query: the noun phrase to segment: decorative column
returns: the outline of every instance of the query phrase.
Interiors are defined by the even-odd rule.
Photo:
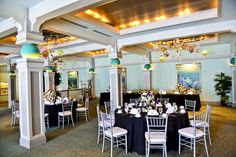
[[[12,102],[13,100],[16,101],[16,75],[14,70],[12,70],[10,61],[8,65],[7,64],[8,70],[8,108],[11,108]]]
[[[145,82],[144,87],[145,89],[150,90],[152,89],[152,78],[151,63],[151,52],[147,52],[149,53],[144,57],[144,64],[145,62],[144,67],[144,78]]]
[[[44,128],[44,117],[43,94],[43,70],[44,64],[43,66],[43,61],[39,60],[31,59],[21,59],[17,61],[17,65],[19,80],[19,100],[20,106],[19,104],[20,110],[20,145],[29,149],[40,145],[46,143],[46,138]]]
[[[95,91],[96,93],[95,88],[96,88],[95,85],[95,61],[93,57],[91,60],[91,68],[89,68],[89,72],[90,80],[88,81],[91,81],[90,84],[91,82],[90,86],[92,86],[88,88],[91,88],[91,92],[92,98],[96,97],[96,95]]]
[[[123,57],[121,56],[123,55],[119,52],[118,52],[116,47],[114,47],[109,49],[109,58],[111,58],[111,61],[112,67],[109,68],[109,72],[110,86],[110,101],[112,101],[113,107],[115,110],[117,106],[123,106],[123,94],[121,78],[122,72],[122,68],[120,66],[120,62],[119,58]]]
[[[231,69],[232,85],[232,106],[235,107],[236,107],[236,42],[234,42],[233,44],[232,42],[231,51],[231,57],[230,59]]]

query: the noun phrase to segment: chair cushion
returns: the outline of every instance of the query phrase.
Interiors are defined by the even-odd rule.
[[[58,112],[58,115],[61,116],[68,116],[72,115],[71,111],[65,111],[63,112]]]
[[[117,137],[122,136],[128,133],[128,131],[122,128],[118,127],[113,127],[113,137]],[[104,134],[109,137],[111,137],[111,129],[109,129],[105,131]]]
[[[166,136],[164,132],[150,132],[150,140],[149,137],[149,133],[147,132],[145,132],[145,139],[151,143],[151,144],[155,144],[164,143],[166,142]]]
[[[183,136],[190,138],[194,138],[195,137],[194,134],[194,128],[192,127],[186,127],[188,128],[183,128],[178,130],[178,133]],[[196,138],[201,137],[205,134],[204,133],[202,130],[198,129],[196,129]]]
[[[207,122],[203,120],[195,120],[196,122],[196,127],[198,127],[209,126]],[[194,126],[194,120],[190,120],[190,125],[193,126]]]
[[[78,107],[80,108],[76,108],[76,111],[85,111],[89,109],[85,107]]]
[[[80,104],[77,104],[77,107],[82,107],[84,105]]]

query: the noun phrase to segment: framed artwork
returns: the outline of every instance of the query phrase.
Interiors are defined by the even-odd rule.
[[[68,74],[68,87],[69,89],[78,88],[78,71],[69,71]]]
[[[192,63],[188,64],[178,64],[176,65],[177,73],[177,84],[182,84],[185,88],[186,89],[193,89],[197,91],[200,91],[201,89],[201,64],[199,63]]]

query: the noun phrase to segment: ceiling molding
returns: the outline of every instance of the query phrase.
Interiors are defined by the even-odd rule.
[[[55,3],[55,1],[49,0],[45,0],[40,3],[29,8],[29,17],[31,24],[31,31],[34,31],[39,32],[39,27],[40,29],[41,24],[48,20],[52,19],[59,16],[66,14],[73,11],[78,10],[83,11],[87,9],[87,8],[94,7],[104,4],[108,3],[115,1],[113,0],[73,0],[59,1]]]
[[[114,37],[119,37],[120,33],[120,32],[117,28],[113,27],[90,16],[83,13],[78,13],[80,14],[72,15],[68,16],[68,15],[62,17],[67,19],[70,20],[71,20],[77,23],[85,26],[91,29],[99,31]]]

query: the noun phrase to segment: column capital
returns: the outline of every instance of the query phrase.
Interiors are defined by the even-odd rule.
[[[112,59],[113,58],[122,58],[122,53],[120,52],[119,51],[117,47],[118,46],[114,46],[108,45],[110,46],[107,46],[108,53],[108,57]]]

